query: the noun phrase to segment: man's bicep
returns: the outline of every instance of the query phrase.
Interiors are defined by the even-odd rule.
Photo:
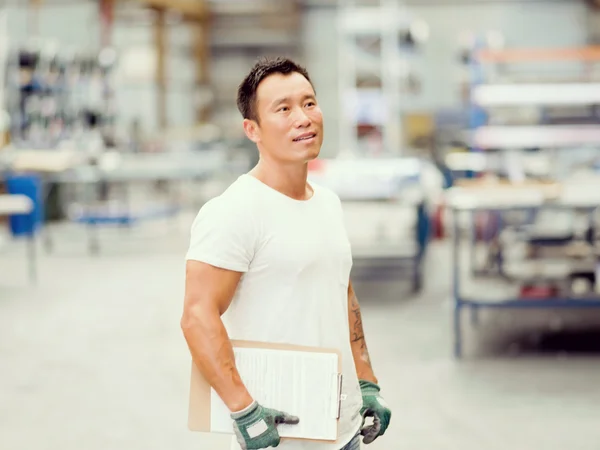
[[[187,260],[186,265],[185,300],[185,310],[189,312],[201,310],[215,310],[220,316],[227,310],[233,298],[243,272],[234,271],[213,266],[203,262],[192,260]]]
[[[358,305],[358,301],[354,290],[352,284],[351,279],[350,281],[349,279],[347,292],[348,296],[348,304],[349,304],[351,308],[351,310],[353,305]]]

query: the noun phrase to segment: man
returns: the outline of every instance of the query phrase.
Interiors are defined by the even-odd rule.
[[[264,59],[255,65],[238,88],[238,104],[246,136],[258,147],[260,161],[249,173],[241,175],[224,193],[204,204],[193,223],[187,256],[185,304],[181,325],[194,362],[230,411],[235,435],[231,449],[256,449],[279,446],[288,450],[354,450],[360,448],[360,435],[366,444],[384,434],[392,414],[379,394],[378,382],[372,370],[363,332],[360,309],[349,278],[352,259],[339,198],[331,191],[307,182],[308,162],[318,157],[323,139],[323,119],[310,78],[305,69],[287,59]],[[340,349],[343,362],[342,398],[338,440],[334,445],[295,440],[280,441],[277,424],[297,424],[301,419],[258,403],[246,389],[236,368],[230,339],[238,339]],[[373,425],[366,425],[365,416],[373,416]]]

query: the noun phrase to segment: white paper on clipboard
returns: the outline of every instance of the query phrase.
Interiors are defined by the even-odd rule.
[[[257,347],[247,344],[233,346],[238,371],[245,385],[254,399],[264,406],[282,411],[299,417],[301,423],[294,425],[280,425],[277,430],[282,438],[322,441],[335,441],[338,437],[338,421],[340,413],[340,401],[342,385],[341,364],[339,352],[298,350],[292,348],[263,346]],[[191,430],[233,434],[232,423],[229,410],[214,390],[205,384],[194,367],[192,382],[191,412],[197,417],[190,425]]]

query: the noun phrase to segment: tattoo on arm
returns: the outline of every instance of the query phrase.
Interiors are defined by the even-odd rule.
[[[361,358],[370,365],[370,360],[363,329],[361,312],[356,296],[353,291],[350,294],[350,324],[351,344],[358,343],[360,350]]]

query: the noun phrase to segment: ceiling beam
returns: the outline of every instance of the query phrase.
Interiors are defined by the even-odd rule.
[[[129,0],[132,2],[137,3],[143,6],[150,8],[175,12],[180,14],[189,20],[204,21],[209,19],[210,11],[206,1],[202,0]]]

